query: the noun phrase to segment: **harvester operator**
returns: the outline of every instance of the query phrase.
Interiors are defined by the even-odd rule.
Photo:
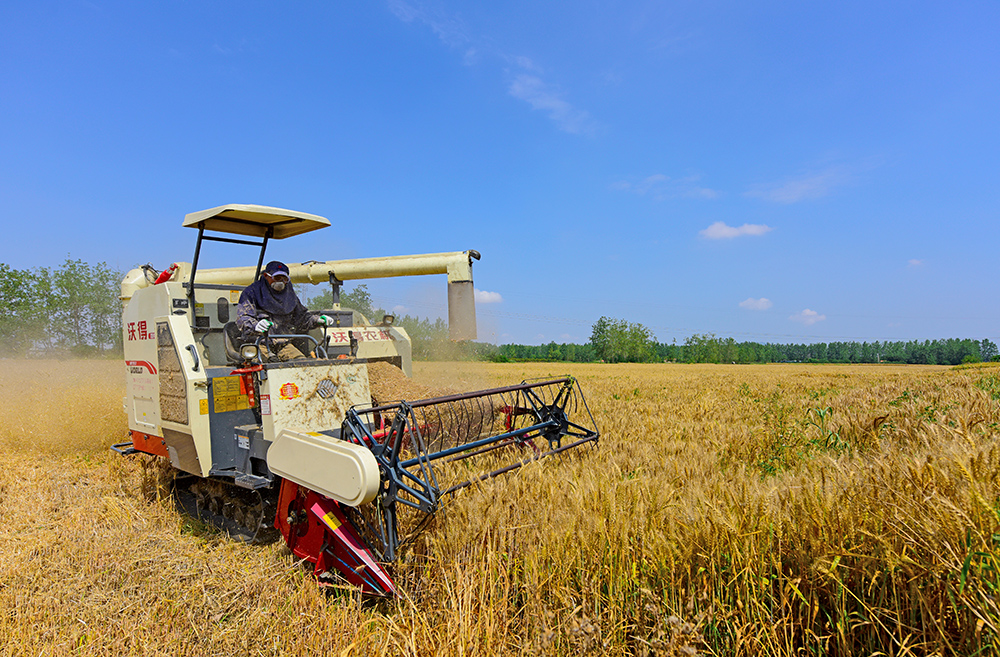
[[[267,264],[261,277],[242,291],[237,310],[237,326],[241,331],[244,342],[254,342],[259,335],[273,334],[284,335],[303,334],[316,327],[332,325],[333,321],[328,315],[312,315],[299,300],[291,284],[288,267],[280,261],[272,261]],[[288,340],[274,340],[273,348],[278,358],[285,360],[306,358],[300,348]]]

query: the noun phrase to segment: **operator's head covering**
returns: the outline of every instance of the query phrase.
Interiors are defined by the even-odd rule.
[[[271,316],[290,314],[298,304],[298,298],[289,282],[281,292],[275,291],[263,277],[262,277],[245,289],[241,298],[241,302],[247,298],[257,309]],[[264,271],[272,277],[281,275],[289,278],[288,268],[283,262],[273,261],[267,264]]]
[[[289,269],[285,264],[279,261],[271,261],[266,266],[264,271],[272,277],[282,275],[289,279]]]

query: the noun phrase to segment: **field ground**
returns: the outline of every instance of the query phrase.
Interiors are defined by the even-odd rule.
[[[0,361],[0,608],[0,651],[21,655],[398,654],[427,655],[585,654],[850,655],[998,654],[1000,626],[1000,370],[988,367],[620,365],[418,363],[415,379],[471,389],[553,374],[574,374],[581,383],[602,434],[600,447],[544,462],[457,495],[426,536],[426,560],[403,563],[396,577],[406,594],[393,604],[363,604],[353,592],[322,592],[282,544],[258,547],[235,543],[184,517],[156,491],[156,468],[140,458],[118,458],[107,447],[126,438],[122,365],[112,362]]]

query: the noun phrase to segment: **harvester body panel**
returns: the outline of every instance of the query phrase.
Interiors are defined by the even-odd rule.
[[[208,476],[211,466],[211,443],[208,410],[208,388],[203,361],[203,350],[199,350],[184,308],[174,308],[174,300],[185,301],[180,283],[169,283],[138,290],[125,308],[123,319],[124,354],[128,371],[126,386],[130,429],[160,438],[174,467],[193,474]]]
[[[379,465],[368,448],[349,443],[319,432],[287,428],[282,430],[268,451],[267,462],[271,471],[276,474],[349,506],[355,507],[373,500],[378,492],[380,481]]]
[[[356,343],[356,357],[360,359],[374,359],[387,360],[398,366],[408,377],[412,375],[412,355],[410,339],[404,328],[397,326],[370,326],[360,325],[352,329],[344,328],[331,329],[328,332],[331,337],[331,345],[333,349],[349,347],[353,338]]]
[[[348,360],[311,360],[285,362],[265,364],[266,379],[259,382],[261,419],[265,437],[273,441],[285,428],[305,428],[311,431],[339,429],[347,412],[352,406],[370,403],[371,398],[366,364]]]

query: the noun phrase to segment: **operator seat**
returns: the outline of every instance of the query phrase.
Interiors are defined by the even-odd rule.
[[[240,364],[243,360],[240,353],[240,348],[243,344],[242,334],[234,320],[224,325],[223,336],[223,342],[227,358],[230,364]]]

